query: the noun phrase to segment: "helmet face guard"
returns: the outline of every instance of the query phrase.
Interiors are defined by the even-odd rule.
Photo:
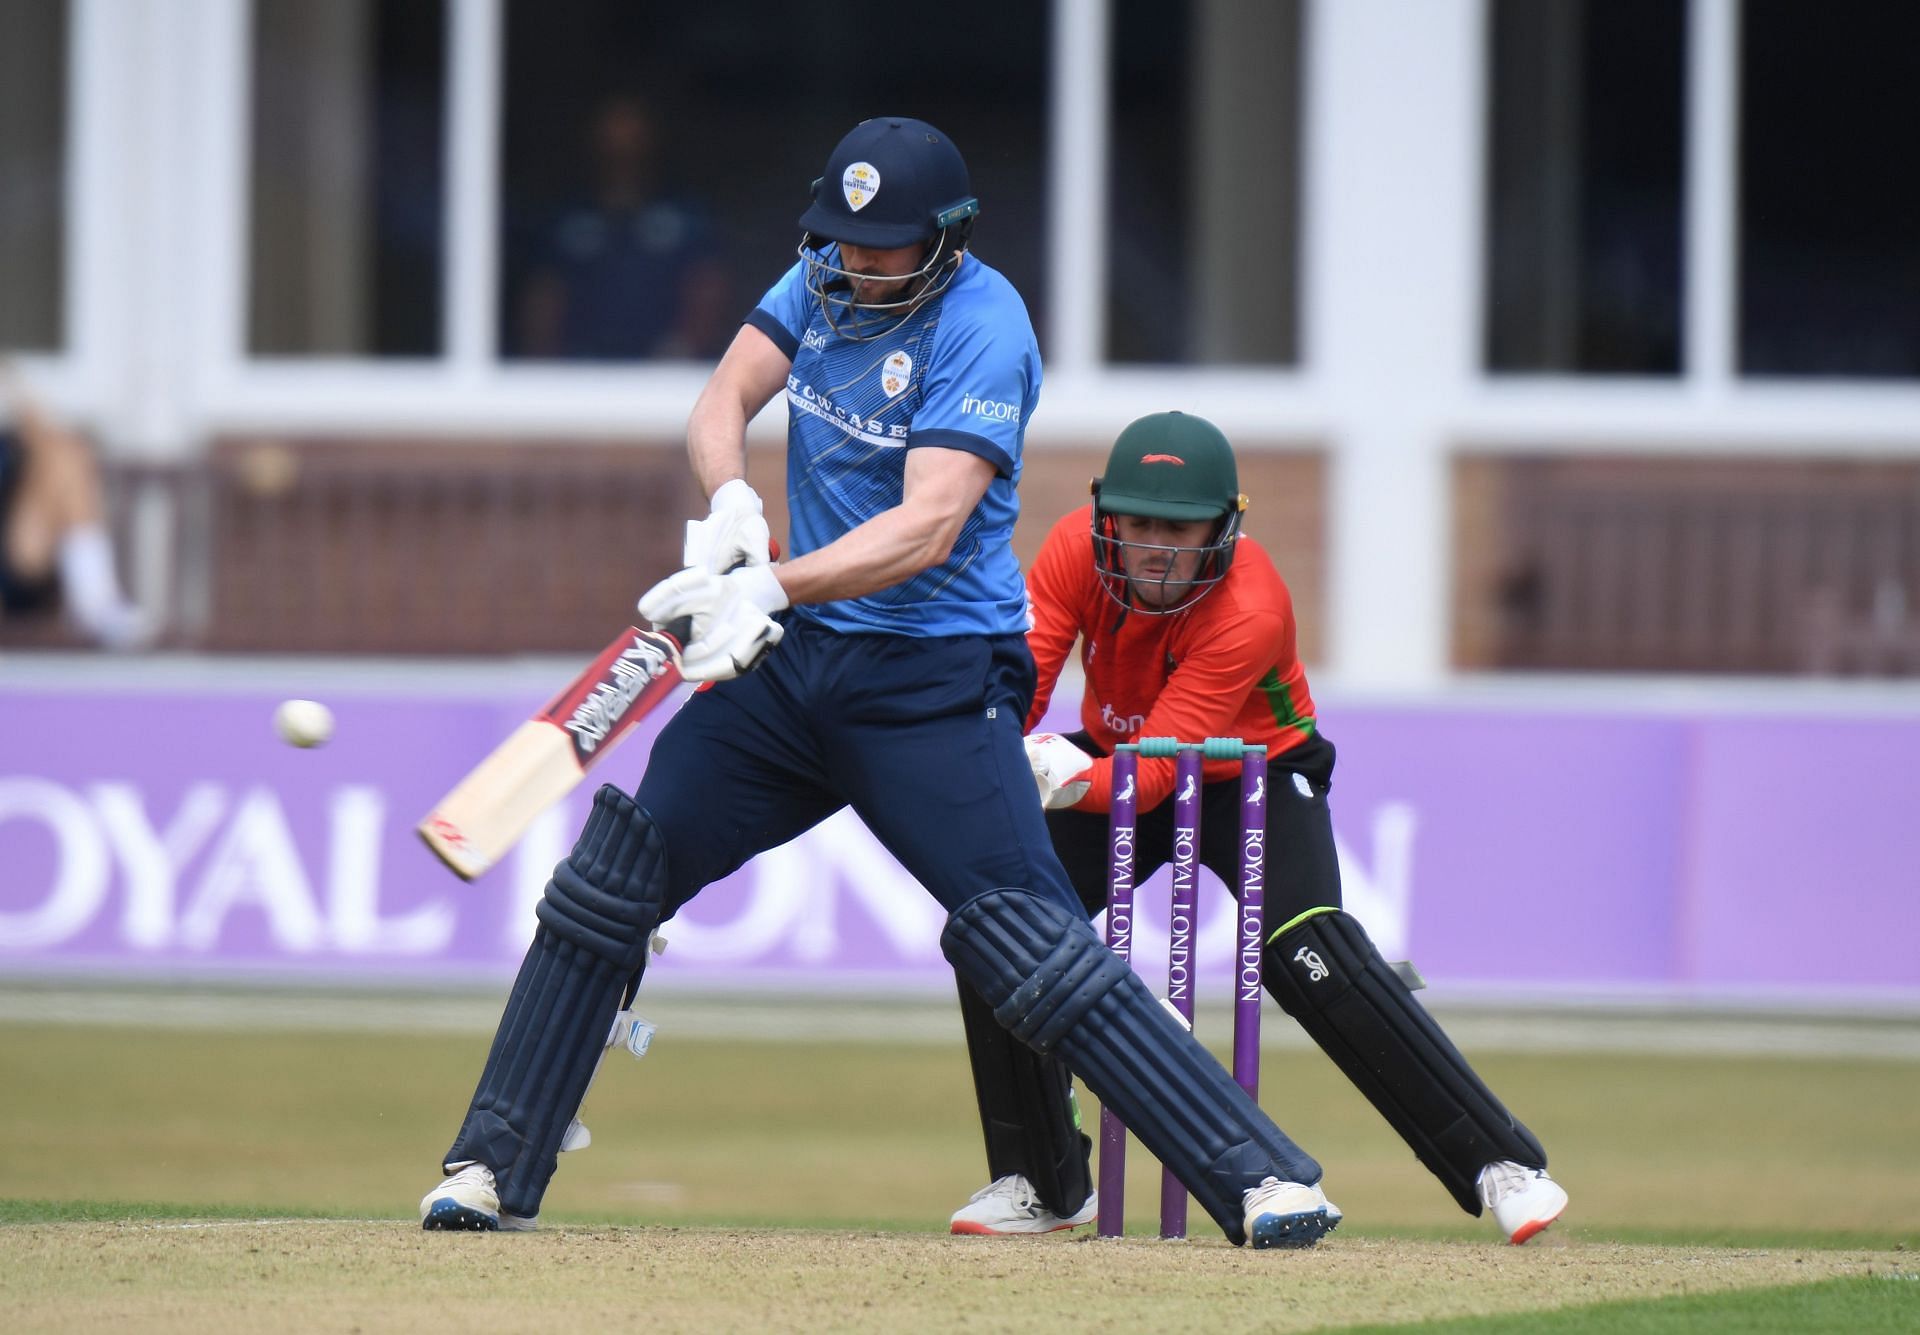
[[[878,281],[906,283],[885,301],[860,301],[855,296],[862,282],[876,281],[874,276],[855,273],[842,265],[838,241],[811,233],[805,234],[796,253],[805,264],[803,280],[807,291],[815,297],[829,326],[838,336],[853,341],[868,341],[887,334],[925,304],[941,296],[957,273],[971,236],[978,201],[969,199],[935,216],[936,230],[928,240],[919,267],[907,274],[882,277]]]
[[[1101,507],[1096,486],[1092,523],[1095,571],[1107,596],[1124,611],[1149,615],[1170,615],[1185,611],[1201,600],[1227,576],[1243,515],[1237,507],[1221,515],[1206,544],[1196,547],[1131,542],[1120,538],[1116,514]],[[1127,573],[1128,556],[1167,553],[1167,571],[1157,580],[1136,578]],[[1174,578],[1183,555],[1198,554],[1199,560],[1191,578]],[[1141,595],[1141,589],[1158,590],[1160,601],[1150,601]]]

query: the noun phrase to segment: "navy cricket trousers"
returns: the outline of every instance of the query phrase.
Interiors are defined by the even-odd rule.
[[[989,888],[1023,888],[1068,909],[1079,905],[1053,849],[1022,743],[1022,726],[1036,679],[1024,636],[918,637],[843,634],[789,612],[784,639],[753,672],[696,693],[658,736],[636,797],[664,838],[668,876],[667,915],[763,850],[782,844],[848,805],[895,858],[950,912]]]

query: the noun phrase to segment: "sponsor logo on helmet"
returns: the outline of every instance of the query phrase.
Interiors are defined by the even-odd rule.
[[[1161,463],[1169,463],[1179,466],[1184,466],[1185,461],[1176,455],[1161,453],[1150,453],[1142,456],[1140,463],[1144,464]]]
[[[863,161],[850,164],[843,173],[842,184],[843,194],[850,208],[856,213],[870,203],[879,190],[881,183],[880,174],[872,164]]]
[[[914,364],[912,358],[903,351],[895,350],[883,360],[880,379],[883,391],[888,398],[896,397],[908,387]]]
[[[1021,406],[1010,402],[985,400],[969,395],[963,395],[961,415],[975,415],[997,421],[1019,422],[1021,418]]]

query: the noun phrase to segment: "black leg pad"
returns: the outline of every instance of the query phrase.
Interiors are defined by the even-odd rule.
[[[1345,911],[1333,910],[1308,917],[1268,943],[1263,962],[1268,989],[1391,1125],[1466,1211],[1477,1216],[1483,1211],[1475,1185],[1481,1169],[1490,1162],[1508,1160],[1543,1169],[1547,1158],[1537,1138],[1505,1109],[1374,946],[1361,924]]]
[[[1043,1206],[1065,1218],[1080,1211],[1093,1189],[1089,1159],[1092,1143],[1077,1125],[1070,1072],[1061,1061],[1035,1053],[1000,1026],[993,1012],[963,980],[958,984],[963,1022],[986,1145],[990,1180],[1017,1173],[1027,1178]]]
[[[598,791],[590,817],[569,858],[557,865],[536,912],[539,920],[559,940],[632,971],[643,963],[648,942],[663,907],[665,865],[662,841],[646,812],[616,787],[607,784]]]
[[[1282,1133],[1204,1048],[1157,1002],[1136,975],[1107,949],[1085,919],[1023,890],[995,889],[968,901],[951,916],[942,937],[942,950],[964,981],[975,987],[1002,1026],[1040,1053],[1060,1057],[1104,1104],[1113,1108],[1145,1147],[1171,1169],[1235,1244],[1245,1244],[1243,1193],[1270,1177],[1316,1185],[1321,1168]]]
[[[444,1162],[477,1161],[493,1169],[503,1210],[532,1217],[556,1166],[559,1145],[584,1096],[604,1048],[611,1020],[644,962],[647,944],[662,910],[666,873],[664,846],[647,813],[610,784],[599,789],[591,815],[569,858],[557,866],[537,911],[539,926],[517,977],[465,1121]]]

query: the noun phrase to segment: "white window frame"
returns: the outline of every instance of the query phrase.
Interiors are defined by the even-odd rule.
[[[1378,254],[1338,241],[1356,229],[1382,247],[1403,244],[1412,229],[1446,232],[1430,287],[1445,288],[1446,344],[1430,371],[1443,378],[1450,437],[1484,448],[1752,449],[1844,454],[1909,445],[1920,386],[1876,382],[1765,380],[1735,374],[1734,261],[1739,0],[1692,0],[1688,111],[1686,351],[1678,377],[1490,376],[1480,364],[1484,0],[1304,0],[1307,33],[1300,365],[1284,369],[1114,366],[1104,362],[1109,0],[1054,0],[1047,279],[1053,319],[1043,434],[1100,434],[1172,398],[1208,403],[1225,424],[1244,422],[1266,437],[1329,439],[1346,414],[1349,392],[1325,331],[1356,322],[1390,326],[1406,295],[1382,287]],[[222,430],[319,428],[498,434],[521,430],[676,432],[705,373],[703,365],[526,366],[496,357],[497,152],[503,0],[449,0],[448,208],[442,354],[429,360],[257,357],[245,351],[250,0],[73,0],[67,352],[35,364],[72,396],[91,402],[135,438],[158,443]],[[1471,168],[1472,180],[1448,179],[1411,227],[1385,231],[1367,216],[1382,200],[1405,200],[1406,175],[1372,186],[1342,136],[1405,132],[1391,103],[1366,114],[1352,104],[1373,91],[1343,31],[1392,19],[1448,34],[1461,64],[1445,81],[1450,103],[1430,143],[1448,168]],[[1405,152],[1386,166],[1416,167]]]
[[[1053,0],[1047,225],[1050,331],[1047,393],[1029,438],[1035,444],[1104,442],[1135,415],[1177,405],[1205,412],[1250,448],[1322,449],[1330,462],[1331,668],[1353,681],[1405,686],[1446,677],[1451,458],[1460,451],[1671,452],[1851,457],[1920,455],[1920,382],[1760,380],[1735,373],[1739,0],[1690,0],[1688,65],[1684,367],[1678,376],[1490,375],[1481,356],[1488,0],[1304,0],[1299,365],[1278,369],[1113,366],[1104,362],[1110,0]],[[27,369],[122,453],[182,458],[218,435],[244,432],[677,438],[708,368],[703,365],[524,365],[496,357],[497,165],[503,0],[450,0],[447,261],[443,354],[432,360],[258,358],[245,352],[251,0],[73,0],[66,350]],[[778,440],[778,412],[755,423],[755,439]]]

